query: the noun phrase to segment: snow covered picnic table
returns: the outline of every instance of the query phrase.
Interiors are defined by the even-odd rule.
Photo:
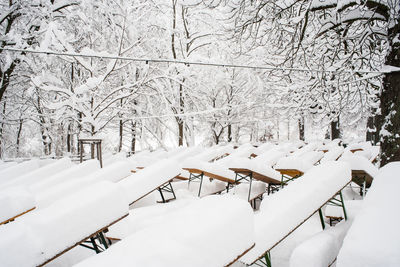
[[[400,266],[400,229],[398,225],[400,214],[399,210],[400,196],[398,192],[400,185],[399,172],[400,174],[400,162],[393,162],[386,165],[380,169],[368,193],[363,201],[361,209],[355,218],[345,238],[337,259],[337,267],[374,267],[380,266],[391,267]]]
[[[193,201],[187,205],[165,215],[159,223],[154,223],[124,238],[104,252],[89,258],[79,263],[74,267],[111,266],[120,267],[131,266],[145,266],[150,267],[169,266],[216,267],[227,266],[233,263],[254,246],[254,217],[253,212],[247,202],[230,195],[222,196],[209,196]]]
[[[264,164],[263,160],[256,158],[251,160],[247,158],[237,158],[229,162],[230,170],[234,171],[236,175],[235,178],[235,182],[238,183],[244,181],[248,181],[249,185],[248,200],[251,200],[251,194],[253,179],[257,180],[264,183],[268,184],[268,194],[270,193],[271,187],[281,185],[281,182],[279,173],[270,167]]]
[[[18,267],[33,266],[40,266],[49,262],[88,239],[102,234],[105,229],[128,215],[128,202],[119,186],[114,183],[104,181],[95,184],[89,188],[85,188],[55,202],[49,207],[39,210],[31,212],[13,223],[4,225],[0,227],[0,261],[3,266],[14,266]],[[92,238],[93,245],[95,243]]]
[[[259,213],[255,214],[255,228],[256,246],[240,259],[246,264],[250,265],[260,260],[270,261],[269,251],[276,246],[315,213],[321,209],[328,201],[336,196],[351,180],[351,174],[350,167],[347,163],[341,162],[327,162],[314,167],[300,178],[295,180],[287,186],[276,193],[268,196],[261,202]]]
[[[369,188],[374,178],[378,173],[378,169],[366,158],[362,156],[352,154],[352,153],[348,152],[343,154],[339,161],[349,162],[352,172],[352,181],[356,183],[360,188],[360,194],[362,195],[366,193],[367,188]]]
[[[164,198],[163,192],[168,192],[173,194],[173,198],[175,198],[175,194],[171,185],[173,179],[180,174],[181,170],[178,163],[174,160],[170,159],[162,159],[156,163],[147,167],[140,171],[132,174],[128,177],[118,182],[118,183],[125,191],[129,199],[129,203],[132,204],[143,198],[155,190],[159,190],[159,191],[164,202],[168,200]]]

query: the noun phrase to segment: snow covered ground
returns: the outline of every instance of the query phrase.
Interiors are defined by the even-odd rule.
[[[269,250],[273,266],[326,266],[337,260],[337,266],[400,266],[400,233],[395,224],[399,217],[396,199],[398,164],[390,164],[380,170],[371,163],[376,151],[365,145],[355,154],[335,144],[312,143],[308,145],[294,144],[275,145],[267,144],[255,148],[248,143],[235,150],[231,147],[193,148],[151,152],[126,159],[120,155],[108,157],[104,168],[100,170],[95,160],[76,165],[65,159],[43,162],[35,160],[17,164],[0,163],[0,222],[16,217],[14,221],[0,226],[0,261],[8,266],[33,266],[53,256],[125,215],[130,214],[110,227],[105,236],[118,241],[107,251],[98,255],[91,250],[77,246],[50,262],[47,266],[154,266],[224,266],[239,258],[232,266],[240,267],[252,262]],[[254,212],[247,200],[249,185],[244,182],[226,193],[227,182],[205,177],[201,197],[197,197],[200,183],[192,181],[172,181],[176,199],[168,203],[159,203],[161,199],[157,187],[182,173],[185,164],[203,168],[212,168],[220,174],[234,180],[230,168],[255,168],[279,180],[279,173],[274,170],[277,166],[292,168],[301,167],[305,174],[272,195],[265,194]],[[350,182],[352,170],[363,170],[374,178],[373,182],[364,200],[360,194],[360,186]],[[343,208],[323,205],[345,186],[343,193],[348,218],[331,227],[327,216],[344,218]],[[255,181],[251,192],[265,191],[267,185],[261,181]],[[318,211],[321,206],[326,227],[323,231]],[[219,188],[223,190],[220,196],[206,196]],[[253,159],[248,159],[252,155],[258,155]],[[32,207],[36,208],[22,215]]]

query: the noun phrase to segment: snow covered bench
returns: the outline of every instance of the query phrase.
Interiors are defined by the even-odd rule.
[[[282,185],[286,184],[287,182],[292,180],[301,176],[323,158],[324,154],[322,151],[309,151],[302,154],[295,154],[291,156],[285,158],[281,158],[276,164],[275,169],[280,172],[282,176],[281,179]]]
[[[223,158],[231,154],[234,150],[232,145],[226,145],[224,146],[214,146],[209,148],[204,151],[193,157],[191,158],[194,159],[208,162],[212,162]]]
[[[269,251],[276,246],[307,220],[315,213],[319,211],[322,220],[321,209],[325,204],[339,193],[351,180],[351,174],[350,167],[347,163],[341,162],[327,162],[314,167],[311,169],[299,179],[295,180],[282,190],[274,194],[270,195],[261,202],[259,213],[255,214],[255,224],[256,246],[242,257],[241,261],[249,265],[265,258],[264,266],[270,261]]]
[[[103,266],[190,266],[194,267],[215,266],[228,266],[234,262],[250,249],[254,244],[254,228],[253,213],[247,202],[232,196],[226,195],[222,196],[208,196],[194,201],[176,210],[164,215],[161,222],[154,223],[123,239],[104,252],[89,258],[79,263],[74,267]]]
[[[36,203],[33,195],[27,191],[21,188],[11,188],[11,189],[0,191],[0,225],[8,223],[25,214],[35,209],[36,207]]]
[[[269,151],[275,147],[276,145],[272,143],[263,143],[255,149],[251,155],[251,157],[256,157]]]
[[[103,231],[121,219],[128,215],[128,203],[124,193],[119,186],[113,183],[104,181],[79,191],[55,202],[49,207],[39,210],[30,213],[11,224],[7,224],[0,227],[0,261],[3,266],[41,266],[51,261],[77,245],[82,244],[86,239],[91,239],[94,249],[98,246],[93,237],[102,236]]]
[[[131,164],[125,159],[113,163],[111,162],[103,167],[96,170],[87,175],[79,175],[71,176],[66,179],[44,189],[36,192],[35,197],[38,209],[46,207],[50,205],[55,201],[72,193],[83,188],[92,186],[96,183],[103,181],[109,181],[115,183],[125,178],[130,175],[130,170]]]
[[[303,266],[312,266],[316,267],[321,266],[327,267],[328,266],[332,266],[335,261],[343,242],[343,240],[351,224],[351,220],[342,222],[337,225],[326,230],[318,233],[303,242],[298,246],[294,250],[291,255],[290,260],[290,267]]]
[[[33,184],[37,183],[50,177],[54,175],[57,175],[65,171],[75,165],[71,161],[69,158],[62,158],[51,163],[45,166],[31,171],[23,175],[19,176],[14,179],[7,181],[0,185],[2,189],[21,186],[28,187]]]
[[[261,192],[255,196],[252,196],[252,187],[253,179],[260,181],[264,183],[268,184],[268,194],[277,186],[281,186],[280,174],[267,165],[263,164],[263,159],[256,158],[251,160],[246,158],[238,158],[230,162],[229,165],[234,167],[228,168],[236,173],[235,182],[238,183],[244,181],[249,181],[248,197],[248,201],[254,201],[258,198],[266,191]],[[255,202],[254,205],[255,208]]]
[[[343,153],[344,152],[344,148],[341,146],[335,146],[333,147],[329,147],[327,151],[325,152],[324,157],[320,160],[321,164],[323,162],[331,161],[335,161],[339,159]]]
[[[222,191],[228,188],[232,185],[236,184],[235,177],[235,173],[229,170],[226,165],[222,163],[227,159],[225,158],[213,163],[205,162],[199,160],[193,159],[189,159],[182,163],[183,167],[182,169],[188,171],[190,175],[188,180],[189,184],[194,181],[199,180],[200,186],[199,184],[198,197],[202,196],[201,195],[202,185],[203,184],[204,176],[208,177],[211,179],[215,179],[222,182],[227,183],[227,187],[219,188],[218,191]]]
[[[36,170],[30,173],[13,187],[8,187],[0,191],[0,224],[4,224],[14,220],[19,217],[37,208],[43,208],[49,206],[55,201],[85,187],[91,186],[95,183],[105,180],[115,182],[129,175],[130,165],[126,160],[114,163],[107,166],[102,169],[98,168],[97,163],[88,161],[83,164],[75,166],[65,171],[62,171],[57,175],[49,179],[46,178],[46,174],[51,174],[58,170],[65,168],[65,164],[69,167],[70,159],[62,159],[57,162]],[[92,164],[95,164],[97,169],[93,171]],[[38,183],[30,183],[38,179]],[[92,172],[88,175],[84,175],[90,172]]]
[[[41,162],[37,159],[34,159],[26,161],[15,165],[8,168],[2,169],[0,169],[0,185],[7,183],[14,180],[16,178],[20,176],[30,172],[41,167]]]
[[[369,188],[374,178],[378,174],[378,169],[366,158],[362,156],[355,155],[351,153],[344,153],[339,160],[340,161],[348,162],[350,164],[352,172],[352,181],[357,184],[360,188],[360,195],[365,195],[367,188]]]
[[[215,179],[229,184],[235,184],[235,180],[234,179],[233,180],[231,175],[229,175],[229,178],[227,177],[219,171],[214,168],[213,169],[199,167],[200,168],[182,168],[187,171],[188,171],[190,175],[188,181],[189,183],[199,178],[200,182],[198,193],[199,198],[200,197],[203,183],[204,176],[206,176],[210,178],[211,179]],[[212,194],[216,194],[221,192],[225,190],[226,189],[225,185],[223,188],[219,188],[217,189],[213,192],[210,193]]]
[[[125,191],[129,199],[130,205],[134,203],[156,190],[159,190],[163,203],[171,199],[165,199],[164,193],[172,193],[173,197],[172,199],[175,199],[175,194],[171,183],[174,178],[180,174],[181,170],[178,163],[174,160],[170,159],[163,159],[154,164],[150,165],[136,173],[132,174],[126,178],[118,182]]]
[[[29,190],[29,186],[35,182],[39,181],[72,166],[72,162],[67,158],[58,160],[40,168],[33,168],[32,171],[19,176],[14,179],[4,180],[0,187],[0,225],[13,221],[17,218],[35,209],[36,205],[34,194]],[[27,167],[28,165],[21,165]],[[19,165],[15,165],[16,168]]]
[[[393,162],[386,165],[380,169],[367,195],[363,201],[361,209],[356,216],[345,238],[337,259],[337,267],[350,267],[395,266],[399,266],[400,262],[400,229],[398,226],[400,196],[398,192],[400,184],[399,174],[400,172],[400,162]]]

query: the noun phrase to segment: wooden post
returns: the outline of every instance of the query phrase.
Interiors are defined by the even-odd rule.
[[[79,139],[78,141],[80,149],[80,161],[82,164],[83,160],[83,144],[89,144],[90,146],[90,150],[91,158],[94,159],[95,154],[95,150],[97,150],[96,153],[96,158],[99,160],[101,168],[103,167],[102,158],[102,153],[101,144],[102,140],[100,139]]]

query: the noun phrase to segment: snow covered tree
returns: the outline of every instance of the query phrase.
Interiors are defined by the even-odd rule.
[[[335,77],[318,77],[319,88],[325,88],[333,82],[336,86],[330,86],[329,93],[339,94],[340,98],[350,99],[358,94],[360,99],[350,104],[362,110],[352,110],[355,113],[361,114],[366,111],[377,110],[379,115],[376,120],[376,130],[379,134],[382,151],[382,164],[395,160],[400,160],[400,140],[396,136],[400,129],[399,100],[399,73],[398,69],[384,73],[380,92],[376,85],[379,74],[369,74],[355,71],[360,69],[375,71],[386,70],[383,65],[400,67],[399,54],[399,14],[400,4],[398,0],[376,1],[341,1],[298,0],[290,2],[278,1],[232,1],[233,11],[235,15],[238,34],[241,38],[248,38],[253,40],[253,44],[261,45],[273,42],[277,44],[277,54],[282,55],[284,59],[280,64],[287,67],[302,66],[310,69],[317,67],[329,74],[330,70]],[[339,105],[340,109],[335,111],[337,116],[345,110],[343,105]],[[379,97],[379,110],[374,98]],[[365,99],[370,100],[370,105],[365,107]],[[355,70],[348,74],[347,70]],[[347,110],[351,110],[347,105]]]

